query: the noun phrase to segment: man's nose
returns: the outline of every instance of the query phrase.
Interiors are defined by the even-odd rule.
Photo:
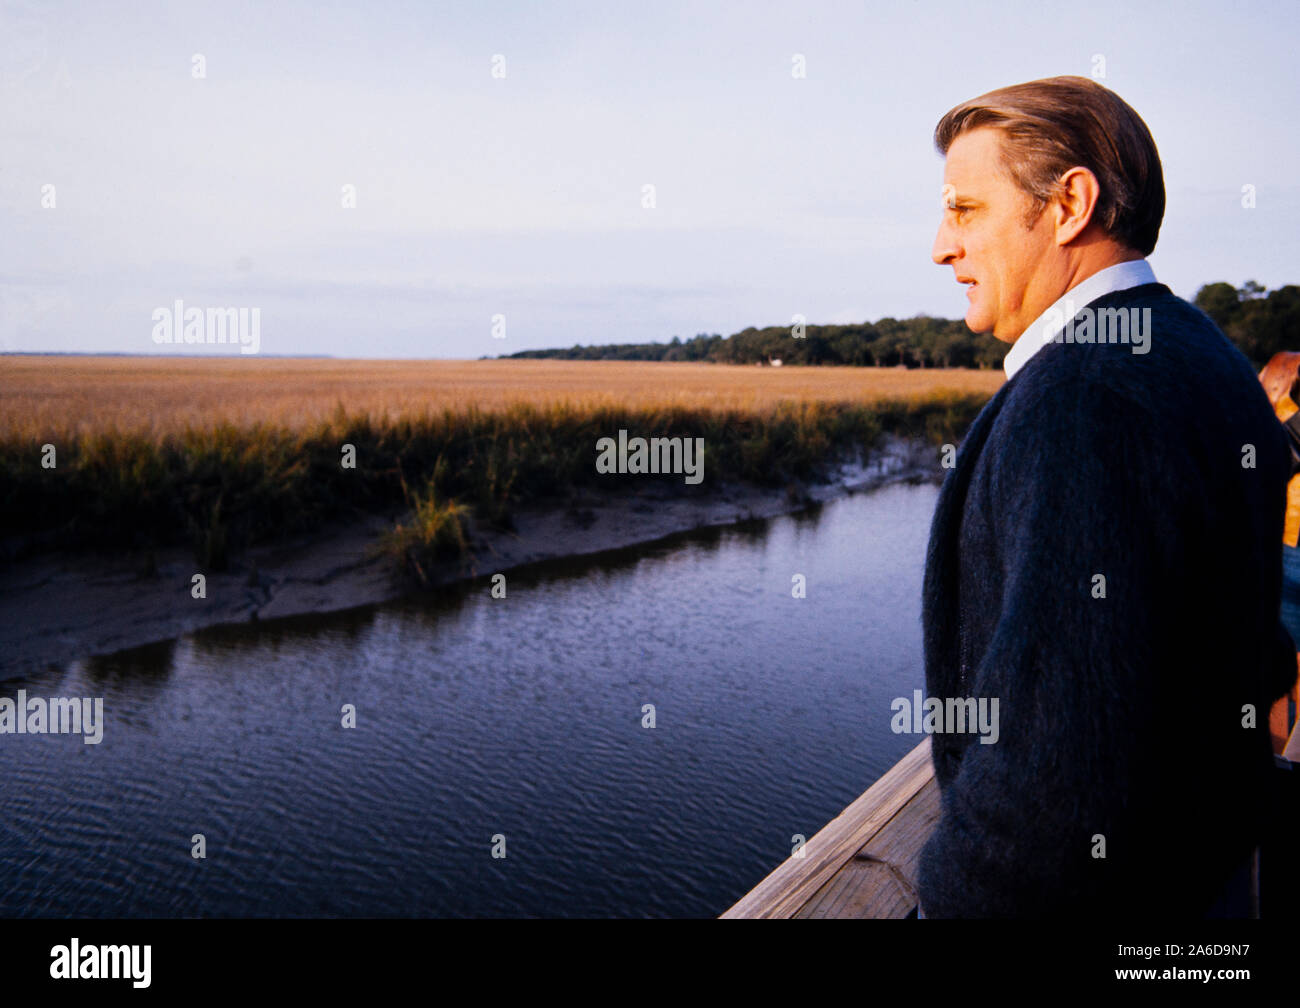
[[[948,224],[945,213],[944,219],[940,223],[932,249],[932,260],[939,265],[948,265],[958,256],[959,250],[951,229]]]

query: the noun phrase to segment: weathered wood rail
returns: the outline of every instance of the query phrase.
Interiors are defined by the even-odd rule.
[[[726,912],[721,918],[906,918],[917,906],[916,881],[919,853],[940,815],[939,795],[930,757],[930,740],[928,736],[873,785],[805,844],[802,858],[790,857]]]

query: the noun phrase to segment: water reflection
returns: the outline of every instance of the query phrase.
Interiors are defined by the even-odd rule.
[[[810,836],[915,744],[889,731],[890,701],[921,685],[919,605],[921,567],[935,489],[899,485],[796,516],[686,534],[661,543],[512,570],[506,599],[491,599],[489,575],[383,606],[219,628],[55,670],[26,686],[53,695],[104,695],[107,727],[98,747],[67,737],[0,737],[8,772],[0,788],[0,913],[91,916],[428,915],[715,915],[788,855],[793,834]],[[194,833],[207,837],[207,859],[189,856]],[[506,858],[490,855],[497,835],[506,837]],[[796,575],[807,582],[806,598],[791,592]]]

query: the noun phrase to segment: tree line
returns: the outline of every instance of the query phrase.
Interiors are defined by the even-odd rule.
[[[787,365],[823,365],[1000,368],[1008,346],[987,335],[972,334],[963,321],[921,316],[901,320],[887,317],[878,321],[838,325],[807,325],[797,339],[791,326],[750,327],[730,336],[702,333],[684,341],[676,335],[669,343],[616,344],[522,351],[506,356],[513,358],[587,360],[662,361],[700,361],[729,364],[764,364],[777,359]],[[1300,350],[1300,286],[1286,285],[1271,292],[1250,280],[1240,289],[1222,281],[1203,286],[1195,297],[1195,305],[1207,314],[1252,362],[1261,367],[1278,350]]]

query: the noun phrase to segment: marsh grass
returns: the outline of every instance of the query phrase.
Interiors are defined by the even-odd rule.
[[[498,411],[522,402],[581,411],[596,406],[652,408],[688,407],[756,412],[778,405],[811,402],[871,405],[885,399],[906,399],[938,391],[991,396],[1004,380],[1001,370],[810,367],[769,368],[723,364],[548,360],[414,361],[216,357],[86,357],[40,356],[0,356],[0,431],[50,439],[108,431],[147,433],[155,437],[230,423],[245,427],[262,424],[289,429],[309,428],[331,417],[342,402],[352,415],[369,415],[379,423],[422,414],[429,409]]]
[[[219,570],[246,547],[316,531],[330,522],[377,514],[402,522],[385,541],[388,554],[427,577],[427,566],[465,552],[470,518],[506,529],[520,503],[560,500],[583,490],[610,492],[647,478],[663,481],[681,493],[705,493],[720,480],[741,480],[771,487],[814,480],[838,452],[870,449],[884,432],[923,437],[936,444],[958,440],[990,393],[932,388],[898,396],[861,394],[858,401],[773,398],[741,406],[722,394],[714,404],[704,399],[681,401],[649,391],[617,401],[603,392],[584,402],[560,388],[483,408],[473,402],[395,412],[333,408],[249,420],[183,424],[175,416],[153,415],[150,422],[89,429],[79,423],[10,423],[0,430],[0,507],[6,515],[11,554],[54,548],[148,549],[188,542],[202,567]],[[596,442],[622,428],[632,436],[703,437],[706,479],[698,487],[684,485],[681,476],[602,475],[595,471]],[[57,468],[41,468],[41,445],[56,444]],[[357,468],[345,469],[341,463],[344,445],[354,446]]]
[[[432,583],[430,572],[437,563],[464,558],[469,551],[468,526],[473,516],[473,508],[453,500],[439,501],[435,485],[436,480],[432,478],[424,492],[405,493],[410,515],[397,522],[394,528],[383,536],[373,554],[387,556],[399,573],[426,588]]]

